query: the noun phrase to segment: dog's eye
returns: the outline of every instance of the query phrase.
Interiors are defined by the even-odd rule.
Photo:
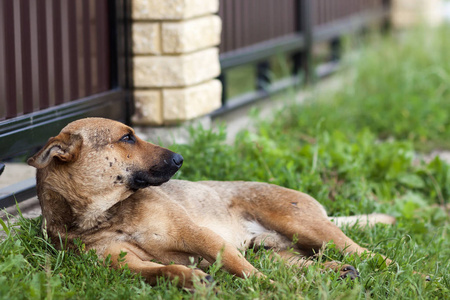
[[[137,139],[133,136],[135,135],[129,134],[127,134],[123,136],[120,140],[122,142],[131,143],[129,144],[134,144],[136,140]]]

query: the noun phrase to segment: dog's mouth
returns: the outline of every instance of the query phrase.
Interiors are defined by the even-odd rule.
[[[128,184],[130,189],[135,191],[141,189],[151,186],[158,186],[170,180],[171,177],[181,168],[183,161],[182,156],[178,154],[174,154],[169,159],[165,159],[158,165],[151,167],[149,171],[140,170],[133,172],[131,176]]]
[[[151,172],[151,173],[143,171],[138,171],[133,173],[129,182],[129,188],[132,190],[136,191],[136,190],[145,188],[151,186],[158,186],[170,180],[170,179],[175,173],[174,171],[173,174],[167,173]]]

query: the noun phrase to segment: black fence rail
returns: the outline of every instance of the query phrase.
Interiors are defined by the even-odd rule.
[[[314,69],[311,60],[313,46],[318,43],[329,43],[331,51],[330,58],[336,58],[340,43],[340,37],[355,31],[361,30],[376,22],[381,24],[387,22],[389,14],[390,0],[248,0],[244,1],[236,0],[220,0],[219,14],[223,21],[222,42],[220,46],[220,58],[222,69],[222,73],[220,77],[224,87],[222,107],[212,114],[217,115],[260,99],[300,82],[297,74],[302,73],[304,78],[310,78]],[[256,78],[253,91],[230,97],[228,93],[228,78],[227,74],[229,70],[247,64],[253,64]],[[290,76],[281,81],[270,83],[270,58],[280,54],[288,58],[292,66]]]

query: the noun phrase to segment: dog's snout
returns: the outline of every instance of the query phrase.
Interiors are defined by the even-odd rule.
[[[182,155],[175,153],[172,158],[173,163],[178,167],[178,168],[182,166],[183,162],[184,159],[183,159]]]

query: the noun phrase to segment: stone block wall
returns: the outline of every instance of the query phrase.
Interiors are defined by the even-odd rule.
[[[434,26],[441,24],[443,20],[442,9],[442,0],[392,0],[392,22],[395,27],[401,28],[410,27],[418,24],[423,23]]]
[[[220,43],[221,19],[215,14],[218,10],[219,0],[132,0],[133,67],[135,104],[136,111],[132,122],[137,125],[166,125],[188,120],[204,115],[220,107],[221,103],[221,84],[216,78],[220,73],[220,67],[218,50],[216,46]]]

